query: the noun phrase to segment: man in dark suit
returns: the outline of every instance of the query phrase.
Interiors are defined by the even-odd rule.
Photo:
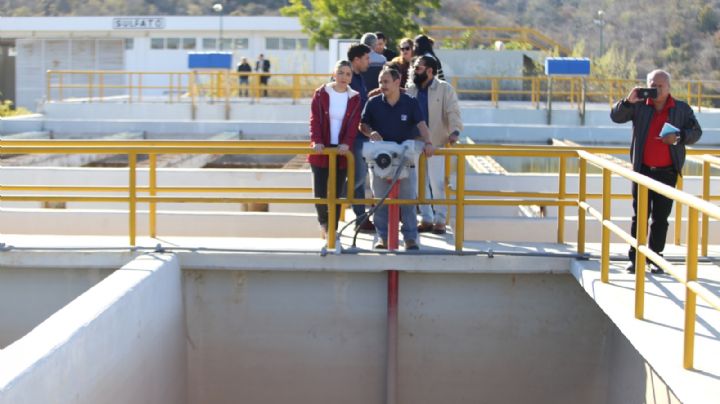
[[[269,73],[271,66],[270,61],[265,59],[263,54],[260,54],[258,59],[256,63],[255,70],[256,72]],[[267,97],[268,93],[267,86],[270,76],[269,74],[261,74],[260,77],[260,84],[265,87],[263,91],[263,96]]]

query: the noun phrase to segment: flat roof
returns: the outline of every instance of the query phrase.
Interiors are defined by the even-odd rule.
[[[211,16],[114,16],[92,17],[0,17],[0,37],[16,37],[37,36],[42,33],[99,32],[125,32],[129,33],[167,31],[183,31],[188,32],[211,31],[217,31],[219,24],[219,15]],[[239,16],[222,16],[222,22],[224,31],[260,31],[301,32],[302,28],[298,19],[293,17]]]

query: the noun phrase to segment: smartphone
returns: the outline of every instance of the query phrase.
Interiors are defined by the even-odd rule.
[[[639,98],[644,99],[650,98],[653,99],[657,98],[658,94],[657,92],[657,88],[637,88],[636,90],[636,94]]]

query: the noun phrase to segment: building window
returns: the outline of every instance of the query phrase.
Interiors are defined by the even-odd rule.
[[[272,50],[280,49],[280,38],[275,38],[269,37],[271,38],[266,38],[266,49],[274,49]]]
[[[182,41],[182,49],[189,50],[195,50],[196,48],[196,39],[194,38],[183,38]]]
[[[292,50],[296,49],[296,40],[293,38],[282,38],[281,41],[281,49],[286,50]]]
[[[205,50],[213,50],[217,49],[217,40],[214,38],[203,38],[202,42],[204,51]]]
[[[222,40],[220,49],[224,51],[229,51],[233,49],[233,40],[229,38],[223,38]]]
[[[178,38],[167,38],[166,41],[166,48],[169,49],[179,49],[180,45],[180,39]]]
[[[134,39],[132,38],[125,38],[124,41],[124,46],[125,50],[132,50],[134,47]]]
[[[266,49],[296,50],[297,49],[308,49],[308,39],[304,38],[266,38]]]
[[[249,39],[247,38],[236,38],[234,42],[234,49],[249,49]]]
[[[151,38],[151,49],[164,49],[165,47],[165,39],[163,38]]]

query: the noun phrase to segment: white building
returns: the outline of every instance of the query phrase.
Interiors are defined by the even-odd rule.
[[[246,56],[252,65],[259,54],[263,53],[272,63],[272,73],[318,73],[327,71],[327,50],[308,49],[308,36],[302,32],[298,19],[282,17],[234,17],[217,15],[198,17],[176,16],[117,17],[17,17],[0,19],[0,43],[4,50],[5,59],[15,57],[15,80],[5,80],[1,83],[15,83],[14,88],[0,88],[4,94],[14,94],[18,105],[33,109],[44,98],[46,86],[45,71],[50,70],[109,70],[175,72],[189,71],[187,52],[218,51],[232,51],[235,64],[239,63],[241,57]],[[4,69],[3,76],[12,75],[11,69]]]

